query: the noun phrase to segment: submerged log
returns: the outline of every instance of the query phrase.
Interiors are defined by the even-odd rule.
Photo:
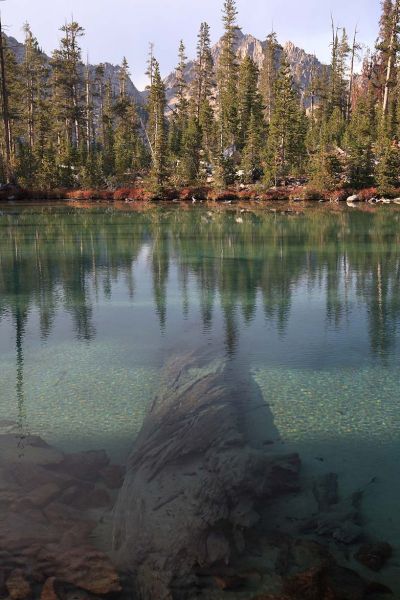
[[[159,394],[155,399],[128,461],[126,477],[115,510],[114,543],[115,560],[121,568],[132,573],[138,598],[143,600],[193,597],[193,588],[196,584],[196,570],[226,564],[246,550],[246,531],[256,525],[260,517],[259,508],[277,495],[297,489],[300,461],[297,455],[274,455],[272,440],[277,435],[270,412],[260,392],[250,378],[238,383],[221,363],[211,363],[200,368],[193,356],[175,359],[166,367]]]

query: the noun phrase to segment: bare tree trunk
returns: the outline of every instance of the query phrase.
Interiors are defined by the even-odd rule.
[[[91,149],[91,120],[90,99],[91,101],[90,94],[90,78],[89,67],[87,64],[86,83],[86,123],[87,151],[89,156]]]
[[[383,118],[385,118],[387,114],[389,105],[389,100],[390,90],[394,67],[395,67],[396,52],[397,32],[399,18],[400,0],[396,0],[393,14],[393,18],[390,42],[388,52],[388,62],[386,72],[386,78],[384,91],[383,108]]]

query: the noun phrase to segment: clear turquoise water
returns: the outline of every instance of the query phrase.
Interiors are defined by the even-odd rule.
[[[236,214],[155,210],[146,214],[114,212],[110,209],[85,212],[64,208],[14,209],[0,218],[0,419],[23,418],[23,426],[62,444],[124,446],[140,426],[149,400],[157,388],[157,375],[169,353],[208,347],[215,355],[226,358],[235,373],[249,368],[272,406],[279,431],[287,440],[367,440],[380,445],[399,441],[400,411],[397,400],[398,383],[400,295],[399,282],[399,212],[321,214],[313,213],[295,218],[272,215],[245,215],[244,223],[236,223]]]
[[[400,446],[399,358],[400,292],[400,211],[383,208],[375,213],[348,212],[328,213],[315,211],[296,217],[262,214],[244,214],[243,223],[236,222],[236,212],[211,214],[202,209],[185,212],[156,209],[142,214],[101,209],[83,212],[69,208],[24,207],[7,209],[0,220],[0,419],[15,420],[21,430],[42,435],[45,439],[65,449],[105,447],[112,455],[125,456],[142,422],[149,402],[157,389],[160,369],[171,354],[203,349],[226,361],[233,378],[250,370],[271,408],[283,445],[299,450],[310,474],[322,467],[339,473],[345,491],[367,484],[374,476],[379,478],[366,497],[368,527],[382,538],[400,540],[398,461]]]

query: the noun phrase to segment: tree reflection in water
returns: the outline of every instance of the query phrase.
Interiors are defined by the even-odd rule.
[[[189,310],[188,277],[197,279],[204,329],[211,327],[217,294],[220,298],[225,321],[227,347],[233,351],[238,329],[236,321],[241,313],[245,322],[251,322],[256,312],[257,296],[261,293],[266,318],[283,333],[289,317],[293,292],[305,278],[309,287],[320,285],[326,277],[326,320],[336,326],[349,315],[348,289],[354,284],[358,298],[368,309],[370,341],[373,351],[382,355],[389,351],[396,337],[396,322],[400,307],[398,242],[400,237],[398,213],[384,211],[376,214],[314,213],[298,218],[260,214],[248,215],[243,225],[235,223],[234,215],[221,213],[205,218],[203,211],[177,212],[157,210],[141,214],[47,209],[40,212],[24,211],[18,216],[2,217],[0,224],[0,316],[11,312],[22,331],[31,307],[38,308],[43,339],[49,335],[57,310],[62,309],[72,314],[77,339],[89,340],[97,334],[93,320],[93,297],[90,290],[101,290],[108,298],[119,274],[124,273],[128,297],[135,297],[134,267],[143,245],[150,245],[154,303],[161,327],[165,327],[167,318],[167,288],[171,262],[179,264],[179,281],[183,314]]]

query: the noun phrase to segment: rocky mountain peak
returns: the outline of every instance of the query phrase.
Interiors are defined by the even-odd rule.
[[[316,57],[305,52],[303,49],[296,47],[294,43],[289,41],[283,47],[292,71],[295,84],[301,94],[308,88],[313,72],[321,72],[323,66]],[[265,42],[258,39],[252,35],[244,33],[241,29],[238,29],[236,37],[236,51],[240,61],[247,56],[251,56],[261,72],[263,65]],[[167,92],[167,100],[172,107],[176,101],[175,92],[176,94],[176,75],[173,71],[164,81]],[[221,55],[223,40],[222,38],[212,47],[212,55],[216,66]],[[187,65],[185,74],[188,84],[192,83],[194,76],[194,61],[190,61]]]

